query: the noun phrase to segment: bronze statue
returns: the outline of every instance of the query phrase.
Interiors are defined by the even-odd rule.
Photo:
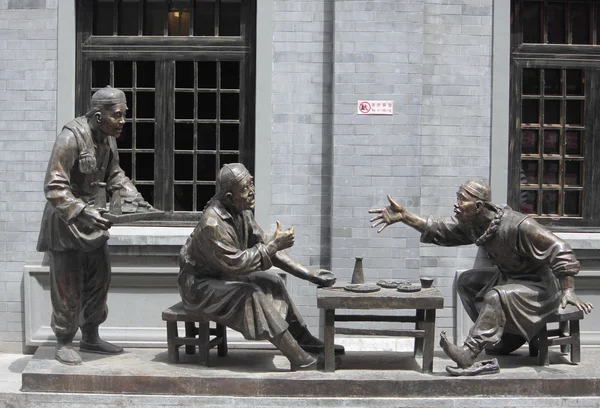
[[[310,270],[293,260],[284,250],[294,245],[294,228],[283,231],[278,221],[274,235],[268,238],[254,220],[255,191],[253,177],[241,163],[225,164],[217,176],[217,194],[206,204],[200,221],[180,252],[179,288],[184,307],[190,313],[199,314],[242,333],[248,340],[269,340],[290,360],[292,370],[304,370],[316,368],[317,360],[307,352],[314,353],[323,352],[324,344],[309,332],[287,291],[281,277],[268,269],[275,266],[297,277],[322,286],[332,286],[337,278],[328,270]],[[336,346],[337,353],[343,353],[342,346]]]
[[[72,341],[78,329],[82,331],[80,351],[107,354],[121,353],[124,349],[100,339],[97,328],[106,318],[108,312],[106,302],[111,270],[107,242],[112,222],[102,216],[106,208],[94,205],[101,201],[106,205],[106,193],[119,194],[127,202],[146,208],[151,207],[142,197],[120,167],[115,138],[119,136],[124,125],[127,107],[125,94],[118,89],[107,87],[95,92],[91,99],[91,108],[88,113],[67,123],[57,137],[49,161],[44,183],[44,190],[47,201],[43,215],[37,247],[38,251],[47,252],[49,258],[52,311],[51,326],[57,338],[55,358],[62,363],[70,365],[81,364],[81,357],[72,347]]]
[[[560,307],[571,303],[588,314],[593,307],[591,303],[583,302],[574,293],[574,277],[579,271],[580,265],[569,245],[530,217],[514,211],[507,206],[500,206],[491,202],[491,189],[485,182],[472,180],[460,186],[454,208],[455,217],[441,218],[430,216],[426,218],[411,213],[388,196],[389,206],[385,208],[368,210],[378,215],[371,218],[373,228],[381,225],[380,232],[388,226],[400,221],[421,232],[421,242],[445,246],[467,245],[474,243],[485,250],[497,271],[470,270],[462,273],[457,283],[457,291],[469,316],[475,323],[463,345],[459,347],[448,341],[442,331],[440,344],[447,355],[462,369],[472,367],[477,356],[485,349],[487,354],[508,354],[535,336],[546,322],[547,318]]]

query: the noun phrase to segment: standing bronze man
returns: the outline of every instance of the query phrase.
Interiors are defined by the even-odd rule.
[[[72,341],[78,329],[82,330],[81,351],[108,354],[122,353],[123,349],[100,339],[97,327],[105,321],[108,312],[106,302],[111,270],[107,243],[111,222],[102,216],[102,211],[92,206],[101,187],[105,183],[107,192],[120,188],[121,195],[147,205],[120,167],[115,137],[119,136],[124,125],[127,107],[125,94],[118,89],[107,87],[95,92],[91,99],[91,109],[85,116],[79,117],[67,123],[57,137],[50,157],[44,183],[44,192],[47,200],[36,250],[48,253],[50,266],[52,313],[51,326],[57,338],[55,358],[62,363],[70,365],[81,364],[81,357],[72,349]]]
[[[455,218],[422,217],[411,213],[388,196],[390,204],[387,208],[368,210],[377,215],[371,219],[374,228],[381,225],[380,232],[389,225],[400,221],[421,232],[421,242],[445,246],[465,245],[474,243],[484,249],[497,270],[492,272],[477,270],[465,271],[457,281],[457,291],[469,316],[475,323],[463,345],[457,346],[448,341],[443,332],[440,344],[448,356],[462,368],[468,368],[472,366],[477,356],[485,349],[488,354],[508,354],[536,335],[551,314],[555,313],[559,306],[565,307],[569,302],[588,314],[594,306],[580,300],[574,293],[574,275],[579,272],[580,265],[569,245],[531,218],[515,211],[506,206],[502,207],[491,202],[491,189],[484,181],[471,180],[460,186],[454,208]]]
[[[324,270],[310,270],[293,260],[284,250],[294,245],[294,231],[292,227],[282,232],[279,222],[273,237],[267,237],[255,221],[253,212],[255,201],[254,179],[242,163],[224,164],[217,177],[217,193],[205,207],[200,221],[181,250],[180,259],[179,288],[184,307],[188,312],[200,314],[216,322],[240,332],[249,340],[269,340],[290,360],[292,370],[314,369],[318,361],[308,353],[322,352],[324,348],[323,342],[311,335],[288,293],[280,276],[268,269],[275,266],[297,277],[322,286],[332,286],[336,279],[331,272]],[[343,353],[342,346],[336,346],[337,353]]]

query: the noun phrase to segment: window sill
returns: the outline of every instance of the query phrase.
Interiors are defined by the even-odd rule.
[[[182,246],[193,231],[194,227],[168,227],[146,226],[115,226],[110,229],[111,238],[108,242],[110,246]]]
[[[110,229],[111,237],[109,241],[109,245],[114,246],[129,246],[144,245],[155,246],[159,245],[164,246],[179,246],[183,245],[195,227],[168,227],[146,226],[115,226]],[[573,233],[555,232],[555,234],[567,242],[574,249],[600,249],[600,233]]]

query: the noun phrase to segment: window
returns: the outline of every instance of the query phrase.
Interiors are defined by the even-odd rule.
[[[558,230],[591,227],[600,227],[600,207],[596,204],[600,199],[600,191],[595,180],[600,174],[595,164],[599,157],[600,143],[597,136],[600,126],[595,119],[600,95],[600,5],[593,1],[512,0],[511,94],[511,127],[510,144],[509,203],[522,212],[530,214],[540,222]]]
[[[167,214],[165,222],[196,221],[207,201],[215,194],[216,174],[224,163],[243,162],[252,173],[254,169],[254,113],[252,108],[254,97],[254,31],[255,17],[254,2],[247,0],[202,0],[180,1],[150,0],[79,0],[77,14],[78,34],[77,111],[80,116],[87,111],[91,94],[107,84],[125,91],[128,103],[127,123],[117,142],[121,166],[147,200]]]

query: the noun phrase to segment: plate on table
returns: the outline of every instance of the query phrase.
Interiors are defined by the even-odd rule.
[[[359,293],[363,293],[376,292],[380,290],[381,289],[379,286],[371,284],[349,284],[344,287],[345,290],[348,291]]]
[[[395,289],[401,284],[409,284],[411,283],[404,280],[378,280],[377,285],[383,287],[381,288]]]
[[[409,283],[406,283],[398,285],[397,290],[401,292],[416,292],[421,290],[421,285],[419,284]]]

